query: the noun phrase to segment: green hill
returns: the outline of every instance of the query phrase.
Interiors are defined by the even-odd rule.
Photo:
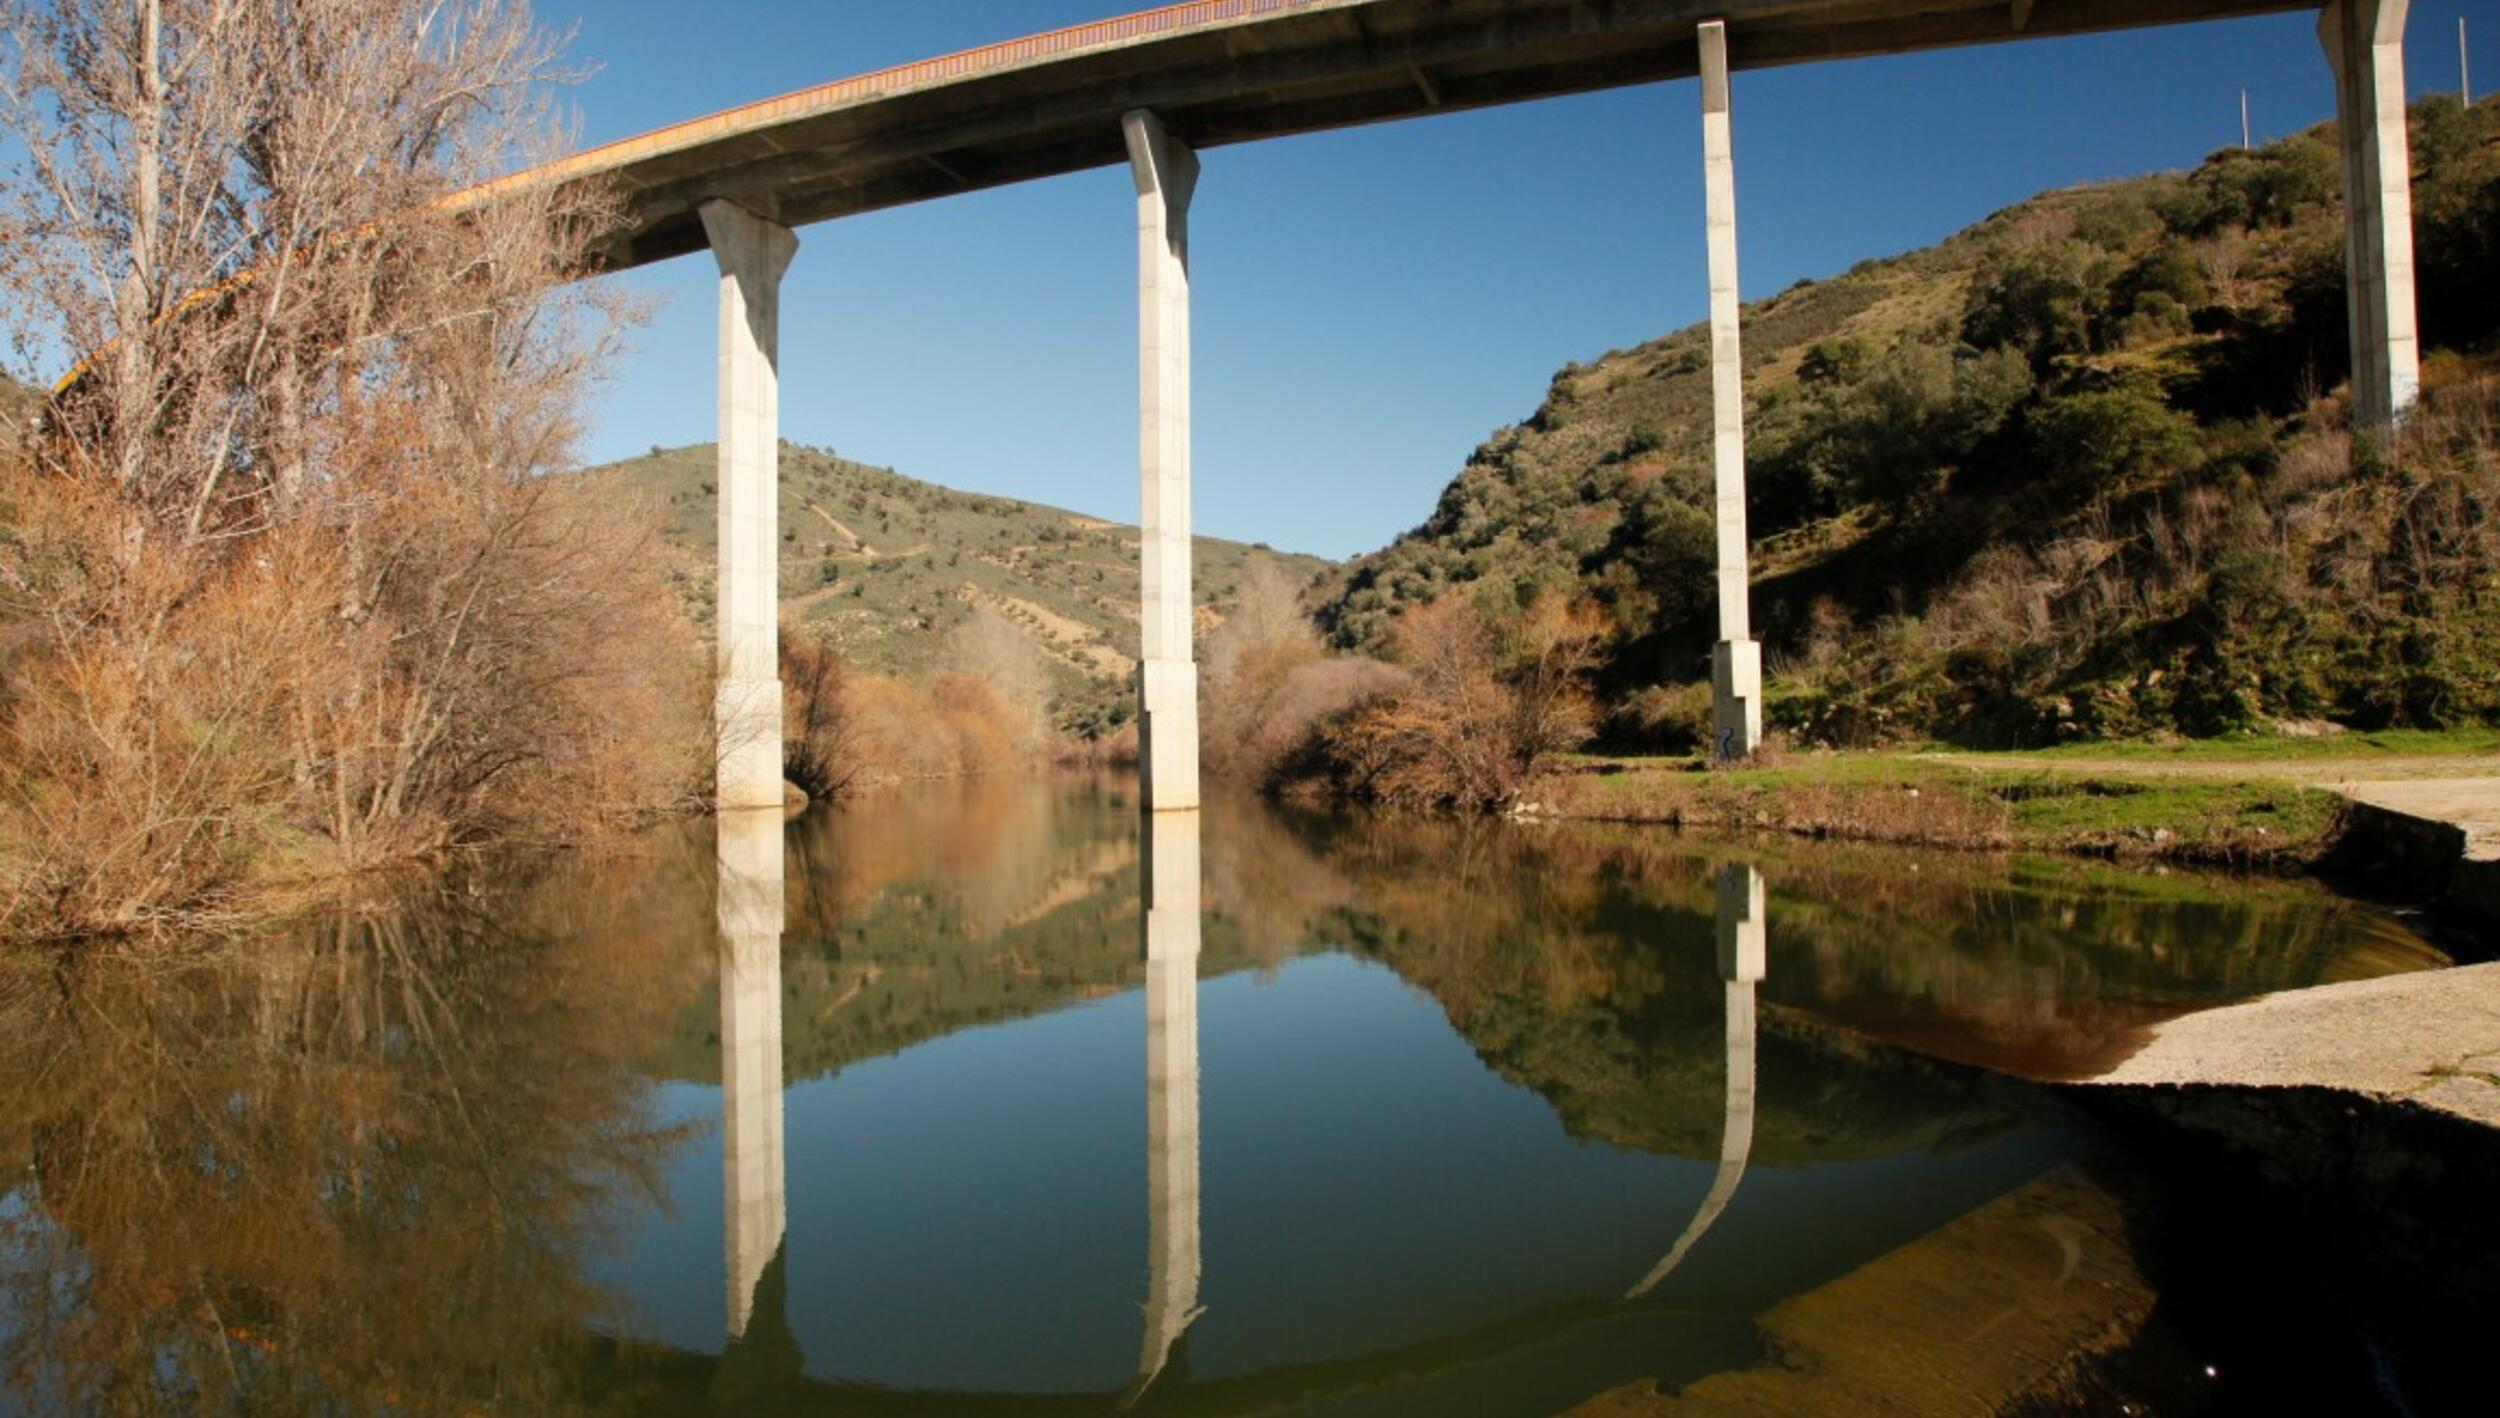
[[[1135,528],[1033,503],[954,491],[811,448],[783,445],[781,591],[786,619],[826,637],[858,668],[903,676],[932,669],[951,631],[985,605],[1005,615],[1044,651],[1063,710],[1123,697],[1137,650],[1139,537]],[[659,506],[689,610],[701,624],[711,621],[716,537],[715,449],[709,444],[654,452],[595,471],[612,474]],[[1193,543],[1201,630],[1221,621],[1255,567],[1269,567],[1296,586],[1308,583],[1332,565],[1320,558],[1209,538]]]
[[[1745,309],[1755,620],[1771,660],[1774,720],[1834,741],[1923,732],[1989,741],[2242,728],[2276,717],[2427,726],[2500,714],[2500,616],[2487,604],[2499,473],[2492,467],[2493,343],[2500,316],[2500,105],[2431,98],[2413,110],[2419,288],[2432,405],[2396,459],[2351,459],[2338,428],[2346,359],[2337,155],[2330,129],[2212,157],[2194,171],[2046,193],[1928,248],[1799,285]],[[1422,526],[1342,570],[1320,600],[1320,620],[1343,647],[1383,652],[1402,609],[1460,588],[1506,602],[1548,590],[1589,597],[1606,611],[1611,639],[1605,687],[1626,709],[1617,724],[1672,739],[1703,715],[1713,621],[1708,330],[1696,327],[1559,372],[1536,414],[1479,447]]]

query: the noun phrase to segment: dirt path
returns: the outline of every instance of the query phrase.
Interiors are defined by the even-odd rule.
[[[880,553],[848,526],[834,517],[824,508],[810,500],[804,505],[813,512],[833,530],[848,541],[854,550],[868,560],[873,561],[879,559]]]

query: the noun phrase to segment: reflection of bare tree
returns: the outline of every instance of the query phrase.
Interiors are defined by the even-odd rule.
[[[1747,863],[1728,866],[1718,879],[1717,937],[1720,971],[1725,987],[1725,1055],[1724,1116],[1719,1165],[1702,1204],[1666,1256],[1632,1288],[1627,1297],[1636,1299],[1648,1293],[1674,1271],[1722,1213],[1741,1182],[1751,1150],[1756,1108],[1756,1026],[1755,987],[1766,974],[1765,891],[1762,875]]]
[[[1142,814],[1145,844],[1143,932],[1146,971],[1149,1204],[1149,1286],[1138,1375],[1128,1397],[1134,1402],[1166,1367],[1177,1344],[1202,1311],[1198,1303],[1200,1277],[1199,1106],[1197,996],[1201,927],[1201,815],[1193,811]]]
[[[792,838],[792,930],[799,935],[830,934],[874,911],[890,893],[944,894],[949,927],[969,935],[988,936],[1046,892],[1066,867],[1069,843],[1063,827],[1071,805],[1045,785],[1026,778],[990,778],[923,784],[834,803],[803,818]]]
[[[18,1188],[23,1210],[0,1207],[0,1304],[20,1323],[0,1370],[22,1401],[47,1412],[252,1411],[550,1409],[566,1403],[571,1384],[557,1358],[615,1305],[580,1269],[612,1197],[655,1190],[658,1161],[676,1139],[645,1121],[633,1051],[681,1005],[683,925],[619,877],[599,891],[575,881],[557,919],[503,893],[453,893],[406,910],[346,911],[292,939],[181,953],[98,953],[71,962],[0,965],[0,1135],[24,1137],[34,1168]]]
[[[787,1012],[783,1057],[788,1078],[802,1079],[987,1020],[1018,1017],[1099,991],[1133,987],[1142,969],[1134,942],[1138,846],[1127,800],[1100,785],[1011,779],[928,785],[923,790],[835,803],[800,818],[788,832],[788,906],[782,981]],[[682,1078],[714,1078],[709,1010],[685,1019],[662,1065]]]

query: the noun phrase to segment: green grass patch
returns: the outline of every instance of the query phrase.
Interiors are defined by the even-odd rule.
[[[2342,801],[2329,792],[2272,782],[2113,773],[2080,774],[2014,764],[1984,768],[1916,753],[1832,753],[1794,756],[1757,767],[1712,770],[1693,759],[1573,756],[1555,776],[1551,793],[1561,810],[1579,816],[1959,847],[2293,865],[2314,861],[2332,843],[2343,813]]]
[[[2150,764],[2168,762],[2193,763],[2250,762],[2347,758],[2500,754],[2500,727],[2479,726],[2444,730],[2393,730],[2294,737],[2271,735],[2240,735],[2170,741],[2082,742],[2008,756],[2042,760],[2135,760]]]

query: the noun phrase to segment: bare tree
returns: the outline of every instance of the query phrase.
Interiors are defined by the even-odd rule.
[[[2250,262],[2249,240],[2245,230],[2230,228],[2198,243],[2196,250],[2199,267],[2218,298],[2230,309],[2237,311],[2244,303],[2243,279]]]
[[[1030,636],[992,606],[979,605],[966,622],[951,634],[941,661],[950,671],[981,683],[995,699],[1000,726],[1012,751],[1024,757],[1038,756],[1049,734],[1048,699],[1050,686],[1043,655]]]
[[[0,0],[0,128],[18,158],[0,177],[0,288],[20,367],[66,370],[17,488],[25,533],[0,550],[0,618],[39,627],[0,730],[18,788],[0,806],[22,846],[0,854],[0,910],[88,928],[196,915],[265,873],[277,843],[307,835],[350,865],[501,834],[545,835],[650,792],[683,766],[652,739],[652,717],[684,699],[644,525],[571,476],[582,401],[610,347],[618,313],[596,289],[568,283],[613,210],[598,194],[505,186],[490,204],[461,198],[476,182],[554,147],[544,96],[560,48],[516,0]]]

